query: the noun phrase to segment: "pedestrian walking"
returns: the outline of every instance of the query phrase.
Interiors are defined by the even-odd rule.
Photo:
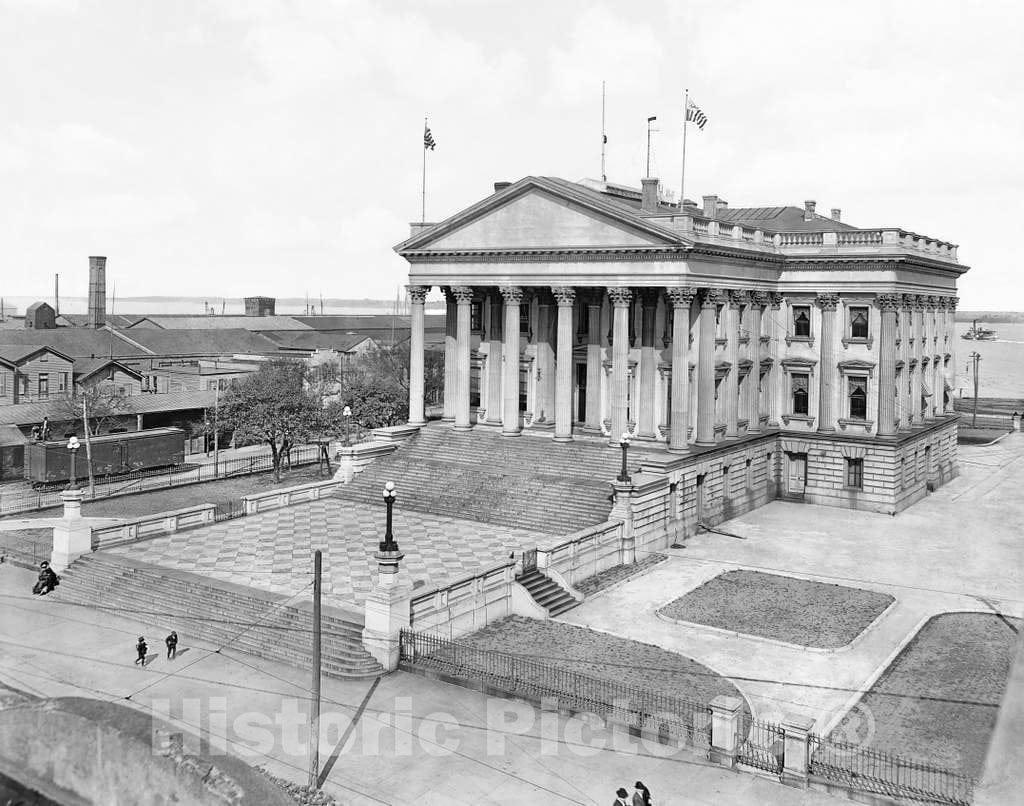
[[[148,647],[143,636],[140,636],[136,645],[137,657],[135,664],[140,664],[144,667],[146,660],[148,649]]]
[[[165,642],[167,649],[167,659],[176,659],[176,649],[178,641],[178,637],[176,631],[173,631],[166,637]]]
[[[612,806],[631,806],[628,800],[629,794],[625,788],[619,787],[616,793],[616,798]]]
[[[635,785],[635,791],[632,800],[633,806],[652,806],[653,802],[651,798],[649,789],[640,781],[637,781]]]

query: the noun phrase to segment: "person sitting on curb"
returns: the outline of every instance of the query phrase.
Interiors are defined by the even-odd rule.
[[[50,566],[48,562],[44,561],[40,565],[40,569],[37,582],[33,588],[33,594],[44,595],[52,591],[59,583],[59,578]]]

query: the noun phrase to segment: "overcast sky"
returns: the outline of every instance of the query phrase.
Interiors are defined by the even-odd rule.
[[[607,81],[608,179],[637,186],[644,170],[646,117],[657,114],[654,169],[669,188],[679,188],[684,87],[711,121],[688,141],[687,197],[716,193],[736,206],[818,203],[819,212],[841,207],[844,220],[859,226],[896,226],[960,243],[960,259],[973,267],[961,284],[962,307],[1024,309],[1018,234],[1024,215],[1024,70],[1021,65],[1024,12],[1016,2],[659,2],[479,1],[351,2],[0,0],[0,231],[4,254],[0,294],[50,296],[53,273],[60,271],[62,294],[86,294],[88,255],[105,254],[118,296],[147,295],[394,297],[406,264],[391,251],[420,213],[423,115],[428,114],[438,148],[428,156],[427,219],[436,221],[488,195],[494,182],[540,173],[574,180],[600,174],[601,80]]]

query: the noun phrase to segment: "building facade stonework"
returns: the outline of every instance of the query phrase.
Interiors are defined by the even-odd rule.
[[[957,279],[965,271],[952,244],[896,228],[864,230],[797,208],[729,208],[720,201],[704,207],[656,203],[603,183],[527,177],[436,225],[414,225],[414,234],[395,249],[410,263],[414,374],[422,372],[422,308],[428,290],[440,287],[448,300],[444,416],[460,429],[493,426],[512,438],[525,430],[550,431],[559,443],[587,434],[617,445],[623,434],[664,450],[645,459],[644,470],[668,476],[680,519],[696,523],[721,519],[778,497],[895,513],[956,475],[956,415],[952,414],[956,337],[953,326]],[[422,378],[410,379],[410,418],[423,422]]]

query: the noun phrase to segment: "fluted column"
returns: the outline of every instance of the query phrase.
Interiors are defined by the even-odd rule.
[[[899,312],[900,356],[903,363],[903,376],[900,385],[898,399],[900,426],[900,431],[907,431],[911,429],[914,421],[913,410],[911,404],[912,395],[911,390],[913,382],[913,371],[911,367],[913,352],[911,345],[912,337],[912,318],[911,295],[901,295],[901,306]]]
[[[910,403],[912,408],[915,423],[923,422],[922,407],[922,384],[924,370],[922,360],[925,353],[924,349],[923,322],[923,297],[919,295],[911,295],[912,327],[913,331],[912,346],[912,356],[917,362],[912,376],[911,399]]]
[[[949,371],[950,397],[946,407],[946,412],[953,412],[953,396],[957,387],[957,337],[955,321],[955,313],[960,297],[953,296],[948,298],[948,338],[946,351],[950,353]]]
[[[655,323],[657,299],[657,292],[652,289],[644,289],[641,293],[641,343],[639,397],[636,407],[638,411],[638,436],[652,438],[659,436],[656,430],[655,413],[655,385],[658,361],[655,346]]]
[[[837,294],[825,293],[816,296],[816,304],[821,308],[821,332],[819,362],[819,399],[818,432],[835,432],[835,417],[834,410],[836,367],[834,358],[835,328],[836,311],[839,299]]]
[[[716,309],[724,294],[718,289],[702,289],[700,297],[699,343],[698,348],[698,388],[696,445],[710,446],[715,444],[714,426],[715,422],[715,351]]]
[[[471,368],[470,361],[471,343],[470,324],[473,289],[469,287],[455,287],[451,289],[456,302],[457,309],[455,379],[454,426],[456,430],[469,430],[472,426],[470,419],[470,384]]]
[[[697,290],[690,288],[670,287],[665,290],[671,305],[672,325],[671,379],[671,412],[668,451],[675,453],[686,453],[688,449],[689,407],[689,364],[688,360],[690,323],[690,309]]]
[[[940,309],[940,298],[936,296],[927,296],[926,301],[926,315],[928,319],[928,335],[926,341],[926,351],[930,358],[930,365],[929,380],[932,396],[928,403],[926,413],[928,419],[933,419],[942,413],[942,399],[939,384],[940,378],[938,354],[938,341]]]
[[[726,349],[727,360],[731,366],[723,382],[725,402],[726,437],[735,438],[738,434],[739,400],[739,372],[740,306],[747,301],[748,295],[746,291],[729,290],[725,312],[725,325],[727,342]]]
[[[411,303],[410,316],[410,358],[409,381],[409,411],[408,424],[421,426],[426,424],[424,406],[424,307],[429,288],[422,286],[408,286]]]
[[[877,295],[876,301],[881,313],[881,329],[879,345],[878,423],[877,430],[878,436],[894,436],[896,432],[896,402],[898,391],[895,386],[896,362],[897,313],[902,303],[900,295],[892,294]]]
[[[768,294],[762,290],[751,293],[750,316],[750,330],[749,353],[752,364],[747,383],[747,417],[748,423],[747,430],[748,434],[760,432],[760,415],[761,403],[760,380],[762,312],[769,301]]]
[[[587,363],[586,412],[585,426],[587,430],[599,433],[602,425],[601,404],[602,363],[601,328],[602,294],[592,290],[587,293],[585,310],[581,310],[581,316],[586,315],[588,319],[586,358]]]
[[[455,401],[457,396],[456,381],[457,310],[455,297],[450,288],[443,288],[446,302],[445,334],[444,378],[443,401],[443,413],[442,420],[446,422],[455,422]]]
[[[520,371],[520,307],[523,297],[523,289],[513,286],[505,286],[500,289],[504,302],[503,403],[502,434],[506,436],[519,436],[521,433],[519,413]]]
[[[781,369],[779,351],[782,296],[781,292],[768,292],[771,307],[769,329],[769,354],[772,360],[765,391],[768,398],[769,416],[768,426],[779,427],[781,415]]]
[[[631,288],[616,287],[607,289],[613,308],[612,382],[611,397],[611,427],[610,440],[612,444],[619,444],[621,435],[628,429],[627,409],[628,399],[629,317],[632,294]]]
[[[502,392],[503,346],[502,337],[503,325],[502,304],[501,295],[493,288],[489,293],[488,333],[487,398],[486,423],[496,426],[502,424]]]
[[[572,320],[575,291],[570,287],[555,287],[551,289],[557,305],[556,370],[555,397],[555,441],[562,442],[572,441],[572,368],[572,349],[573,337]]]
[[[536,327],[532,328],[535,347],[537,375],[535,400],[533,404],[533,424],[544,424],[550,427],[554,418],[554,368],[555,358],[554,353],[555,329],[550,296],[543,290],[535,292],[538,298]]]

